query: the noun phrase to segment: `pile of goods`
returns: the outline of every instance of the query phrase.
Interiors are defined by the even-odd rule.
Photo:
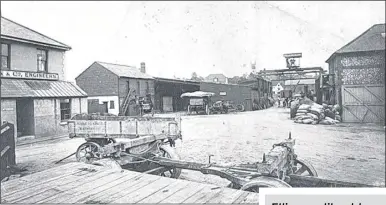
[[[293,116],[294,113],[292,113],[291,112],[293,120],[294,118],[295,123],[310,124],[316,125],[314,124],[332,125],[338,123],[341,121],[339,113],[339,106],[337,105],[329,105],[325,104],[321,105],[314,102],[308,99],[304,99],[306,100],[301,100],[301,102],[294,103],[294,107],[291,108],[292,112],[296,110],[296,114]]]

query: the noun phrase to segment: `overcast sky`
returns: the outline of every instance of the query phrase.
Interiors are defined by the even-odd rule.
[[[139,67],[140,62],[145,62],[149,74],[160,77],[189,77],[194,70],[198,75],[205,76],[211,73],[222,73],[229,77],[250,72],[250,63],[255,61],[257,69],[284,69],[285,65],[284,53],[302,52],[301,67],[320,66],[327,69],[325,61],[332,53],[362,33],[374,24],[385,23],[385,1],[371,2],[367,1],[359,2],[252,2],[139,2],[65,2],[61,1],[55,2],[1,2],[1,10],[3,16],[40,32],[72,47],[66,54],[66,80],[72,80],[95,61],[102,61],[130,65]]]

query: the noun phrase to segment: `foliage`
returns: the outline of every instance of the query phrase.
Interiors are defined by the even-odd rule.
[[[191,79],[189,80],[199,81],[200,82],[204,81],[204,78],[202,76],[198,76],[196,72],[193,72],[191,76]]]

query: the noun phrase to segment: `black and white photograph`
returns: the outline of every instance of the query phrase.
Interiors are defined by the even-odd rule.
[[[1,204],[42,204],[197,203],[232,204],[245,203],[266,205],[260,201],[262,190],[284,188],[294,190],[298,188],[385,188],[385,1],[1,1]]]

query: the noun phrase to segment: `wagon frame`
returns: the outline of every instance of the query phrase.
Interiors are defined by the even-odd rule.
[[[313,166],[305,160],[298,158],[294,150],[295,141],[289,132],[289,137],[282,142],[274,145],[268,153],[263,155],[262,161],[253,163],[241,164],[233,166],[224,166],[211,162],[211,155],[208,163],[202,163],[182,161],[174,150],[175,140],[182,139],[180,127],[181,125],[181,118],[144,118],[112,117],[101,116],[96,119],[87,120],[72,119],[69,123],[70,137],[81,137],[86,139],[86,142],[79,146],[76,153],[78,161],[100,165],[113,164],[114,166],[135,171],[175,178],[179,177],[182,169],[198,171],[205,174],[215,175],[226,179],[230,181],[229,188],[239,189],[247,191],[258,192],[260,187],[372,187],[367,185],[329,180],[318,178],[317,172]],[[107,124],[112,121],[121,125],[126,121],[132,121],[136,122],[137,128],[136,134],[132,135],[123,134],[120,128],[120,134],[114,134],[108,133]],[[99,124],[94,122],[105,122],[106,133],[97,134],[95,133],[84,134],[77,133],[76,125],[88,127],[86,125],[99,126]],[[165,125],[162,130],[153,129],[153,134],[148,133],[144,134],[138,131],[140,122],[150,122],[153,124],[163,122],[169,130],[165,131]],[[125,138],[130,140],[125,142],[116,142],[120,139]],[[84,157],[80,156],[82,149],[87,153]],[[175,126],[172,131],[170,125]]]

